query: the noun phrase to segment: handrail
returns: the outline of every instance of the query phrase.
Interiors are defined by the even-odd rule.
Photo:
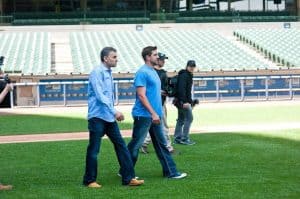
[[[300,87],[292,85],[293,79],[298,78],[300,79],[300,75],[276,75],[271,76],[251,76],[229,77],[196,77],[192,80],[197,81],[215,81],[215,89],[203,90],[199,89],[199,87],[193,87],[193,96],[199,94],[215,94],[215,101],[218,102],[226,99],[226,97],[222,97],[223,94],[230,94],[233,90],[238,92],[239,95],[234,97],[239,97],[239,101],[245,101],[246,95],[248,93],[256,93],[260,96],[262,96],[258,93],[264,93],[265,99],[263,100],[270,100],[270,93],[275,92],[289,92],[288,97],[289,98],[285,98],[290,100],[294,98],[294,93],[300,91]],[[36,86],[36,95],[33,99],[36,101],[35,106],[39,107],[41,105],[40,86],[55,85],[62,85],[63,97],[63,105],[67,107],[67,98],[68,94],[66,85],[71,85],[88,84],[88,81],[73,81],[68,80],[64,81],[36,82],[13,83],[13,87],[32,86]],[[126,79],[128,80],[120,79],[114,79],[116,103],[117,105],[121,101],[119,97],[120,87],[122,83],[133,83],[133,79]],[[280,88],[269,87],[268,82],[273,79],[285,79],[289,82],[288,87],[284,88],[280,87]],[[245,80],[257,80],[263,80],[264,84],[265,84],[264,88],[247,88],[245,84]],[[221,88],[220,84],[223,80],[227,81],[234,80],[239,81],[239,87],[234,89],[226,88]],[[11,91],[10,93],[11,99],[12,109],[14,104],[13,91]],[[125,91],[124,90],[125,94],[130,91]],[[133,98],[128,98],[127,101]],[[233,99],[227,98],[232,101]]]

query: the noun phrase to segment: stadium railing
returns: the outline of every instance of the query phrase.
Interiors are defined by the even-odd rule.
[[[193,97],[198,99],[203,102],[213,101],[217,102],[224,101],[231,101],[276,100],[291,100],[300,95],[300,75],[284,75],[280,76],[251,76],[229,77],[194,77]],[[55,106],[59,105],[63,106],[82,105],[87,105],[87,92],[86,92],[88,81],[67,81],[38,82],[20,83],[14,83],[13,86],[19,90],[23,87],[30,86],[34,88],[36,95],[32,100],[33,101],[32,105],[16,105],[19,106],[33,106],[37,107],[44,106]],[[134,88],[132,79],[128,80],[115,80],[115,104],[128,103],[133,103],[135,98]],[[63,87],[56,93],[53,91],[49,91],[50,95],[41,94],[41,90],[53,85],[57,91],[58,87]],[[254,85],[254,81],[258,81],[264,83],[259,87],[249,87],[246,82],[251,80]],[[203,87],[199,86],[202,81],[211,81],[212,87],[204,89]],[[234,88],[222,85],[224,81],[235,81],[236,86]],[[14,99],[18,100],[13,91],[10,92],[12,109],[16,103]],[[55,98],[48,101],[53,102],[51,103],[45,104],[42,98],[48,98],[46,97]],[[285,85],[288,82],[287,86],[269,84],[276,81],[280,81]],[[78,92],[79,85],[82,85],[82,93],[75,93]],[[68,89],[73,86],[76,89],[73,91]],[[76,101],[76,97],[81,99]],[[297,80],[295,85],[293,81]]]

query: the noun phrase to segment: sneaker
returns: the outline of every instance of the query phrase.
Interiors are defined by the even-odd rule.
[[[170,147],[167,147],[170,153],[174,153],[175,151],[175,150],[172,146],[168,146]]]
[[[122,177],[122,175],[120,173],[116,174],[120,177]],[[139,179],[139,177],[137,176],[133,179]]]
[[[148,154],[149,152],[147,146],[148,145],[143,145],[141,148],[141,152],[145,154]]]
[[[186,145],[195,145],[196,143],[196,142],[189,140],[185,140],[187,141],[181,141],[181,144]]]
[[[180,140],[175,139],[173,143],[176,144],[181,144],[182,141]]]
[[[14,187],[11,185],[4,185],[0,184],[0,189],[1,191],[4,190],[2,191],[6,190],[10,190]]]
[[[127,185],[132,186],[138,186],[144,184],[144,180],[138,180],[134,178],[129,182],[129,184]]]
[[[93,182],[89,184],[88,183],[87,187],[92,188],[101,188],[102,186],[96,182]]]
[[[187,175],[187,173],[182,173],[178,172],[177,174],[171,177],[168,178],[175,179],[182,179],[186,177]]]

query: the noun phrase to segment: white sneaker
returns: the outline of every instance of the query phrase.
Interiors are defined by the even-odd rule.
[[[182,173],[178,172],[175,176],[169,178],[174,179],[182,179],[186,177],[187,175],[187,173]]]

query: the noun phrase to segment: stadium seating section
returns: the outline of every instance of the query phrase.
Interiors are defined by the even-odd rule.
[[[0,33],[0,54],[5,57],[5,63],[2,70],[10,72],[28,74],[32,73],[37,74],[44,74],[50,72],[51,64],[51,56],[50,35],[49,33],[41,32],[17,32],[13,33]]]
[[[146,23],[150,23],[150,13],[142,11],[132,11],[128,12],[124,11],[116,12],[110,11],[102,12],[86,12],[88,13],[80,12],[68,12],[56,13],[52,12],[48,13],[45,12],[41,13],[15,13],[13,16],[14,19],[12,23],[14,25],[73,25],[77,25],[81,23],[98,24],[125,24]]]
[[[148,45],[157,45],[159,50],[167,54],[169,58],[166,65],[166,70],[171,71],[177,71],[185,66],[187,60],[192,59],[196,60],[199,69],[204,71],[219,70],[248,70],[260,68],[267,68],[268,66],[258,60],[245,52],[236,46],[230,41],[226,39],[214,31],[198,31],[193,30],[189,31],[147,31],[143,32],[133,31],[79,32],[74,32],[70,34],[70,41],[72,53],[74,69],[76,72],[87,73],[96,65],[99,63],[99,50],[105,46],[113,46],[117,48],[119,52],[119,66],[113,71],[124,73],[132,73],[136,71],[138,66],[143,63],[140,53],[142,48]]]
[[[220,12],[208,10],[206,11],[184,11],[179,13],[179,17],[176,18],[176,22],[179,23],[190,23],[213,22],[236,22],[234,21],[243,22],[276,22],[283,21],[281,22],[288,21],[297,21],[299,17],[290,15],[290,13],[286,11],[269,11],[265,12],[257,11],[249,11],[251,12],[245,11],[224,11]]]
[[[299,16],[290,15],[292,14],[287,11],[264,11],[266,12],[258,11],[216,11],[208,9],[193,11],[185,11],[170,13],[151,13],[148,11],[141,10],[135,11],[100,11],[102,12],[90,11],[84,12],[80,11],[66,12],[25,12],[16,12],[10,16],[6,16],[3,20],[13,25],[67,25],[90,24],[126,24],[147,23],[161,21],[161,22],[168,21],[180,23],[186,23],[229,22],[272,22],[299,21]]]
[[[247,29],[243,30],[235,30],[234,35],[238,37],[241,41],[246,43],[252,46],[262,53],[268,58],[274,62],[289,67],[300,67],[300,30],[296,29],[266,29],[262,30]]]
[[[166,63],[165,69],[171,72],[180,70],[185,67],[187,60],[191,59],[195,59],[199,70],[204,71],[237,71],[263,69],[274,69],[265,62],[249,53],[230,40],[213,30],[153,30],[151,31],[117,31],[73,32],[69,33],[70,44],[73,69],[74,73],[88,74],[94,66],[99,65],[99,53],[102,48],[106,46],[112,46],[117,48],[119,57],[118,67],[113,71],[117,73],[134,73],[143,62],[140,53],[143,47],[150,45],[154,45],[158,46],[159,51],[166,53],[169,59]],[[0,33],[0,54],[6,57],[3,69],[8,72],[28,74],[43,75],[47,73],[51,73],[51,48],[50,39],[51,33],[45,32],[13,32],[9,33]],[[270,30],[264,29],[243,29],[234,31],[234,35],[246,44],[253,46],[254,49],[260,52],[276,64],[291,67],[300,67],[300,31],[296,29],[274,29]],[[275,69],[280,68],[275,65]]]

